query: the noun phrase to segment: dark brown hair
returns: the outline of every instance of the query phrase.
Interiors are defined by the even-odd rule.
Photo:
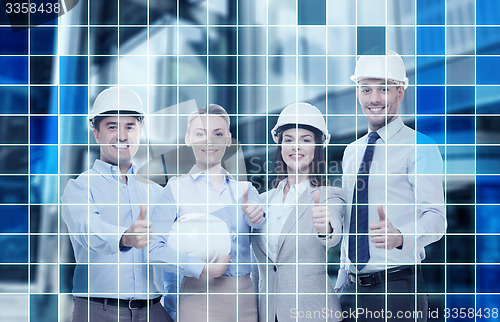
[[[315,144],[316,143],[313,160],[309,166],[309,179],[312,186],[326,186],[325,157],[324,148],[322,144],[322,133],[317,129],[309,125],[295,124],[287,124],[278,128],[278,146],[276,152],[276,159],[275,170],[277,174],[277,179],[272,187],[276,188],[281,181],[287,177],[287,167],[282,157],[282,148],[281,146],[283,138],[283,132],[291,128],[300,128],[308,130],[314,134]]]
[[[129,116],[134,117],[141,123],[143,122],[144,118],[144,116],[134,111],[119,111],[114,110],[110,111],[107,111],[102,113],[98,115],[93,118],[92,123],[93,128],[97,130],[98,133],[100,129],[100,124],[105,118],[115,116]]]

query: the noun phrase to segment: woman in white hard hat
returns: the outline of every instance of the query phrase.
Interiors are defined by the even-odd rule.
[[[268,203],[267,226],[252,235],[252,247],[258,263],[259,291],[259,311],[260,321],[293,321],[297,319],[326,320],[333,321],[342,320],[339,302],[327,275],[327,250],[338,243],[341,237],[345,198],[340,188],[326,187],[324,149],[330,138],[323,116],[317,108],[307,103],[297,103],[288,106],[282,111],[272,131],[273,140],[278,144],[276,155],[276,172],[278,176],[273,189],[262,195],[261,199]]]
[[[165,189],[166,203],[176,204],[177,220],[181,222],[186,215],[194,215],[199,219],[200,214],[215,216],[225,222],[231,236],[228,240],[229,246],[219,245],[227,251],[211,260],[203,258],[179,258],[183,250],[179,236],[179,252],[176,257],[183,274],[180,290],[178,321],[225,321],[229,322],[240,321],[256,322],[258,317],[257,310],[257,303],[253,285],[250,277],[251,269],[250,230],[263,227],[265,218],[256,189],[248,182],[237,181],[222,167],[221,162],[227,147],[231,145],[230,119],[227,113],[221,106],[213,104],[193,112],[189,117],[185,143],[192,148],[196,163],[187,175],[169,180]],[[150,256],[155,263],[176,243],[168,243],[167,235],[153,237]],[[197,244],[208,253],[212,253],[209,236],[208,242],[192,234],[193,239],[188,243]],[[215,233],[219,235],[224,233],[207,223],[205,227],[206,234]],[[160,206],[154,217],[169,217],[161,211],[168,211],[167,207]]]

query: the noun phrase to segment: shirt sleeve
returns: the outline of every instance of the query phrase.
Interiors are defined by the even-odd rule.
[[[422,249],[426,246],[439,240],[445,232],[447,224],[446,220],[444,202],[444,193],[442,180],[443,162],[438,148],[434,145],[418,145],[416,161],[409,163],[409,181],[415,192],[417,208],[417,221],[396,228],[400,230],[403,236],[403,251],[414,251],[415,248]]]
[[[103,215],[98,207],[93,200],[92,191],[85,182],[87,180],[70,180],[67,185],[61,199],[62,205],[62,217],[67,226],[73,241],[79,244],[83,248],[93,252],[97,252],[105,254],[113,254],[119,252],[119,245],[121,237],[128,227],[122,227],[111,224],[103,220]]]
[[[255,229],[259,229],[263,227],[266,221],[266,217],[265,208],[261,201],[261,200],[257,191],[255,187],[249,182],[247,184],[248,192],[249,190],[248,197],[248,201],[259,205],[263,208],[264,212],[264,220],[262,220],[262,222],[258,224],[254,224],[249,221],[246,215],[243,214],[245,221],[251,228]],[[240,198],[239,203],[242,204],[242,198]]]
[[[168,240],[172,226],[176,220],[177,212],[177,206],[173,197],[171,187],[167,185],[158,201],[158,204],[154,207],[153,214],[151,218],[152,224],[153,235],[150,246],[149,254],[150,262],[156,264],[167,272],[199,278],[206,264],[200,259],[191,257],[174,249],[168,245]]]

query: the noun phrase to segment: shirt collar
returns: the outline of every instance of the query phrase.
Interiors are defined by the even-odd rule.
[[[207,175],[207,173],[205,170],[201,170],[197,165],[194,165],[188,173],[195,181],[201,176],[203,175]],[[221,173],[224,174],[226,179],[229,180],[234,180],[234,178],[223,168],[221,168]]]
[[[101,174],[106,175],[112,175],[113,177],[117,177],[121,174],[120,173],[118,166],[114,165],[112,165],[99,159],[98,159],[94,161],[93,169],[96,171]],[[135,174],[136,172],[136,167],[133,163],[131,167],[126,174]]]
[[[404,126],[401,116],[399,116],[391,122],[389,123],[385,126],[376,131],[379,135],[381,140],[385,143],[390,139]],[[370,128],[367,135],[366,136],[366,140],[368,140],[368,135],[372,132],[373,132]]]
[[[297,190],[297,194],[299,195],[309,188],[310,184],[310,180],[306,180],[298,184],[292,185],[293,187],[294,185]],[[279,190],[283,190],[286,184],[287,184],[288,178],[284,178],[286,179],[281,180],[278,185],[277,188]],[[291,187],[290,187],[291,189],[293,188]]]

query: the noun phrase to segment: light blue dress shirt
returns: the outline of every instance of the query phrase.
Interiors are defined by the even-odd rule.
[[[168,235],[175,220],[172,216],[172,210],[178,217],[184,214],[205,212],[218,217],[226,222],[232,238],[232,242],[230,255],[232,256],[231,265],[223,275],[228,276],[244,276],[251,273],[251,257],[249,236],[252,228],[261,228],[266,220],[257,225],[252,225],[242,211],[242,197],[247,187],[249,192],[248,197],[249,202],[261,204],[257,190],[248,182],[238,182],[224,170],[224,179],[218,190],[209,182],[206,173],[195,166],[188,175],[177,178],[170,179],[159,201],[159,205],[155,209],[152,220],[154,233],[150,249],[150,261],[158,263],[168,263],[172,264],[179,263],[179,274],[196,277],[200,276],[205,264],[201,259],[190,258],[168,247],[167,243]],[[174,265],[169,268],[174,270],[178,267]]]
[[[367,264],[361,271],[363,273],[383,270],[397,266],[419,264],[425,257],[425,247],[441,238],[446,230],[445,204],[442,178],[443,163],[440,151],[433,140],[403,124],[402,117],[398,117],[377,131],[380,137],[376,142],[373,159],[371,164],[368,184],[369,212],[369,223],[379,222],[379,216],[377,210],[378,205],[383,205],[386,217],[401,232],[403,239],[403,247],[390,250],[374,248],[374,243],[369,242],[370,258]],[[353,194],[357,173],[367,145],[367,134],[351,144],[346,148],[342,162],[343,170],[343,188],[346,194],[348,206],[344,224],[346,236],[349,232],[349,227]],[[347,272],[355,272],[355,268],[350,262],[348,256],[348,238],[344,236],[341,251],[341,261],[344,265],[339,271],[337,289],[347,281]]]
[[[68,228],[77,264],[74,275],[73,286],[73,292],[75,296],[83,296],[128,299],[145,299],[158,297],[158,292],[163,289],[163,277],[155,274],[148,263],[148,249],[125,248],[119,249],[119,243],[123,234],[139,216],[140,210],[140,204],[154,204],[163,189],[158,184],[141,182],[135,177],[136,169],[133,165],[127,173],[127,184],[124,182],[117,166],[110,165],[100,160],[96,160],[92,168],[76,178],[69,181],[62,196],[62,216]],[[152,207],[148,207],[148,214]]]

